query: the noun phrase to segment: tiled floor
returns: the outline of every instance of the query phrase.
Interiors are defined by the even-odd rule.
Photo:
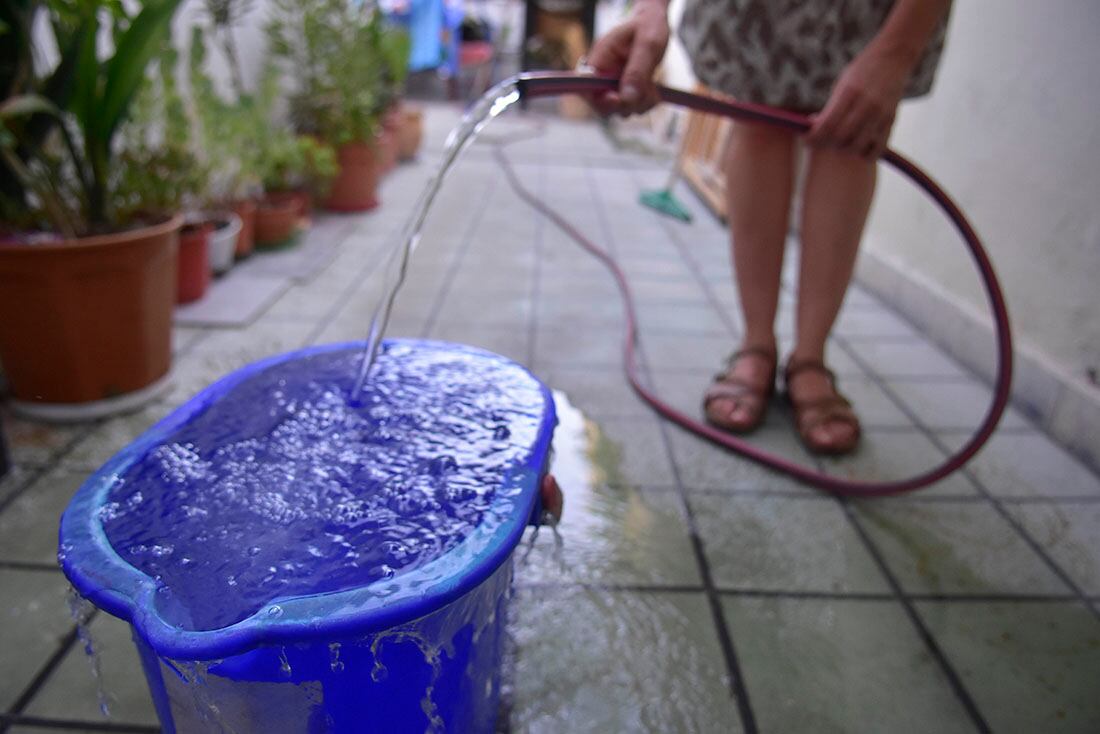
[[[521,360],[563,394],[556,470],[568,496],[560,546],[548,531],[526,544],[517,568],[505,728],[523,732],[941,731],[1100,732],[1100,479],[1014,412],[971,467],[921,494],[879,501],[838,501],[742,460],[657,419],[625,385],[620,371],[621,305],[600,266],[519,200],[484,144],[473,147],[440,198],[398,304],[391,332],[473,343]],[[46,428],[3,416],[17,467],[0,485],[0,614],[0,731],[152,731],[156,722],[125,626],[101,613],[92,625],[114,718],[99,716],[96,686],[65,606],[66,583],[52,561],[58,514],[83,477],[141,431],[210,380],[265,355],[317,342],[361,338],[381,280],[381,259],[423,183],[455,113],[438,107],[429,114],[425,162],[401,168],[385,183],[378,212],[346,219],[331,264],[308,282],[293,284],[246,329],[178,328],[175,388],[163,401],[134,414],[84,426]],[[655,161],[613,149],[595,126],[551,121],[538,137],[509,145],[508,154],[525,183],[613,252],[629,274],[638,303],[646,377],[674,405],[694,414],[706,382],[736,342],[739,327],[723,229],[681,191],[698,216],[691,226],[663,219],[636,204],[639,191],[660,185],[666,174]],[[792,437],[789,413],[779,404],[754,440],[805,464],[848,477],[898,477],[942,459],[980,418],[990,390],[858,286],[846,301],[829,357],[868,426],[865,444],[854,458],[821,462],[809,458]],[[489,134],[535,132],[535,122],[512,116],[489,128]],[[787,290],[778,331],[789,342],[791,293]]]

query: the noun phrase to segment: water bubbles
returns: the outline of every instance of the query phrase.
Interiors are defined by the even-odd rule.
[[[344,663],[339,659],[340,653],[340,643],[333,642],[329,644],[330,660],[330,668],[332,672],[337,673],[344,670]]]
[[[267,609],[267,617],[274,619],[280,618],[283,614],[283,609],[278,605],[273,605]]]
[[[493,430],[493,439],[497,441],[502,441],[506,440],[511,436],[511,432],[506,425],[498,425]]]

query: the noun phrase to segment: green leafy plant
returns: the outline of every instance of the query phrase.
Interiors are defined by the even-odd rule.
[[[206,69],[207,46],[203,28],[195,26],[192,30],[188,64],[192,99],[197,122],[195,135],[209,170],[205,198],[212,203],[225,203],[258,193],[264,168],[264,142],[269,124],[268,112],[277,90],[269,80],[262,85],[264,94],[257,97],[246,94],[227,99],[218,93]]]
[[[409,42],[406,34],[385,27],[381,14],[368,5],[357,6],[342,0],[273,0],[271,20],[268,27],[269,50],[295,84],[297,90],[291,99],[292,117],[298,130],[316,134],[333,145],[356,141],[369,141],[375,137],[383,114],[400,93],[407,65]]]
[[[33,61],[35,57],[32,28],[43,6],[35,0],[6,0],[3,21],[16,48],[4,57],[15,62],[4,66],[6,97],[0,108],[0,154],[15,184],[4,185],[5,207],[29,211],[28,224],[42,223],[67,237],[115,230],[126,225],[114,207],[113,173],[116,162],[115,136],[128,116],[133,99],[145,80],[146,67],[166,42],[170,22],[181,0],[148,0],[131,15],[122,3],[111,0],[51,0],[46,10],[59,53],[56,65],[45,75],[36,74]],[[102,47],[113,49],[102,59],[97,52],[97,40],[105,36],[110,40]]]
[[[329,145],[309,136],[293,135],[288,131],[271,135],[266,146],[264,184],[265,191],[295,190],[306,189],[316,196],[322,196],[327,193],[329,185],[339,170],[335,150]]]

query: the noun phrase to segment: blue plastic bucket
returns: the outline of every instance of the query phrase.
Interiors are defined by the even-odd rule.
[[[149,518],[192,512],[178,476],[160,471],[157,457],[183,449],[200,458],[239,436],[204,428],[237,401],[276,379],[283,399],[298,388],[278,376],[321,361],[350,360],[363,349],[360,343],[329,345],[288,353],[243,368],[202,391],[114,457],[81,487],[62,516],[59,559],[75,589],[99,608],[130,623],[163,731],[304,732],[492,731],[498,709],[504,621],[512,574],[512,555],[527,524],[539,515],[538,487],[547,465],[555,417],[553,399],[546,387],[516,363],[478,349],[439,342],[396,340],[387,342],[383,352],[435,360],[418,375],[421,393],[438,379],[441,395],[454,379],[448,364],[485,376],[487,386],[463,415],[445,423],[451,443],[481,430],[476,419],[482,409],[494,420],[494,435],[510,452],[492,492],[484,494],[482,513],[438,553],[381,577],[363,572],[362,584],[345,574],[337,587],[329,574],[298,573],[296,584],[314,593],[290,593],[261,600],[241,618],[212,616],[202,623],[197,607],[219,604],[233,578],[219,564],[202,563],[192,572],[170,559],[146,567],[132,546],[114,547],[119,526]],[[193,551],[236,564],[246,553],[242,546],[219,547],[214,530]],[[156,509],[118,519],[118,504],[136,499]],[[526,411],[511,411],[503,404],[509,390],[517,394]],[[273,544],[267,552],[298,553],[300,544]],[[149,537],[145,527],[126,527],[127,537]],[[262,400],[254,400],[256,412],[269,410]],[[271,535],[271,528],[256,527],[256,536]],[[166,547],[180,538],[165,537],[158,540]],[[509,434],[509,421],[521,429]]]

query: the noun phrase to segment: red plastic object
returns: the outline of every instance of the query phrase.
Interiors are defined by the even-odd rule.
[[[205,223],[185,225],[180,233],[177,261],[177,304],[186,304],[200,299],[205,293],[209,285],[211,274],[209,259],[209,240],[212,229],[211,223]]]

